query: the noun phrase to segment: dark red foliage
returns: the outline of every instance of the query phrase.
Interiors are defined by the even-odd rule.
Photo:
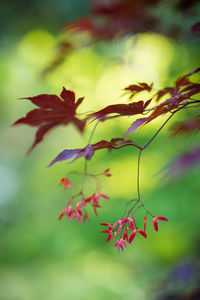
[[[80,18],[76,21],[66,25],[66,29],[69,30],[73,29],[75,31],[84,31],[89,32],[91,36],[95,39],[99,39],[108,40],[115,38],[128,33],[142,32],[146,30],[149,30],[148,26],[154,29],[155,23],[155,19],[152,13],[148,8],[156,4],[159,0],[150,0],[152,1],[144,0],[138,0],[134,1],[130,0],[122,0],[118,1],[114,0],[108,1],[92,0],[92,11],[90,16]]]
[[[106,107],[103,109],[91,114],[88,115],[95,118],[95,119],[99,119],[103,118],[109,114],[111,114],[128,115],[142,114],[151,101],[151,99],[145,102],[143,101],[133,102],[129,104],[118,104],[110,105]]]
[[[147,83],[140,83],[137,85],[134,84],[129,86],[124,89],[125,90],[131,92],[131,94],[130,98],[131,98],[140,92],[145,91],[151,92],[153,85],[153,83],[150,84],[152,85],[148,85]]]
[[[72,30],[76,32],[88,32],[92,38],[96,39],[97,40],[109,40],[113,39],[120,29],[120,25],[115,24],[112,23],[108,26],[99,26],[94,18],[88,17],[83,17],[72,23],[68,24],[67,25],[65,28],[68,32],[68,30]]]
[[[171,113],[172,113],[177,109],[181,108],[181,106],[184,106],[186,100],[190,100],[192,101],[191,97],[200,93],[200,84],[198,83],[194,83],[190,81],[190,76],[199,72],[200,68],[198,68],[193,71],[177,79],[174,87],[168,87],[160,90],[155,94],[153,98],[155,98],[157,102],[158,101],[164,96],[168,95],[168,93],[171,97],[162,102],[158,105],[152,108],[149,112],[147,117],[139,119],[133,122],[128,130],[124,135],[124,137],[132,133],[137,130],[140,126],[144,125],[150,122],[156,118],[170,112]]]
[[[108,42],[114,39],[120,38],[128,34],[134,35],[139,33],[148,32],[153,32],[170,35],[175,38],[180,38],[183,32],[182,24],[178,25],[178,23],[171,22],[171,27],[170,25],[166,32],[166,26],[162,26],[162,17],[154,13],[156,9],[165,8],[165,2],[157,0],[111,0],[107,1],[97,0],[91,0],[91,9],[89,14],[81,16],[80,18],[64,25],[62,28],[67,34],[63,36],[63,41],[58,46],[58,51],[52,63],[47,67],[43,73],[44,74],[53,70],[65,59],[70,52],[81,47],[89,46],[94,42],[101,40],[108,41]],[[85,33],[86,31],[88,39],[77,39],[78,44],[68,37],[73,33]],[[180,10],[179,5],[184,1],[178,1],[179,6],[175,1],[171,1],[170,7],[172,11]],[[198,23],[193,25],[191,31],[193,35],[200,31]],[[182,12],[183,16],[191,18],[190,14],[185,8]]]
[[[68,163],[70,163],[82,157],[85,157],[85,159],[90,160],[96,150],[105,149],[119,149],[128,146],[135,146],[136,144],[130,140],[125,140],[121,138],[114,138],[116,139],[111,139],[111,141],[102,140],[94,144],[87,145],[87,146],[81,149],[71,149],[69,150],[67,149],[58,154],[56,158],[50,163],[49,167],[56,163],[60,161],[65,161],[71,159],[73,159]]]
[[[187,98],[188,98],[194,94],[196,94],[200,92],[200,84],[197,84],[190,81],[189,77],[199,72],[200,70],[200,68],[198,68],[193,71],[187,74],[180,77],[176,80],[175,85],[174,87],[169,87],[162,89],[157,92],[156,99],[158,101],[164,96],[168,94],[172,97],[171,99],[175,97],[178,99],[179,98],[182,96],[187,96]],[[186,91],[187,93],[187,94],[185,93]],[[189,91],[189,95],[188,93]]]
[[[200,116],[196,116],[198,117],[192,118],[190,119],[178,124],[173,127],[171,131],[173,135],[175,135],[183,133],[190,133],[196,130],[200,130]]]
[[[163,89],[162,89],[157,92],[157,95],[156,100],[158,101],[164,96],[168,94],[169,94],[173,97],[175,95],[174,88],[168,87]]]
[[[13,126],[17,125],[26,124],[31,126],[38,127],[35,137],[35,139],[32,145],[28,151],[29,154],[37,144],[42,141],[45,135],[53,128],[59,125],[65,125],[71,122],[82,132],[84,128],[85,124],[85,120],[80,120],[75,117],[77,107],[80,105],[84,98],[79,98],[75,103],[75,95],[73,91],[67,90],[64,87],[61,93],[60,98],[56,95],[43,94],[33,97],[22,98],[29,100],[39,108],[34,109],[27,113],[25,117],[18,120],[13,124]]]

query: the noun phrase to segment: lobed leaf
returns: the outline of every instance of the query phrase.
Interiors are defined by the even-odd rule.
[[[110,105],[101,110],[98,111],[94,113],[87,115],[93,117],[96,119],[100,119],[110,114],[127,115],[127,116],[139,114],[143,114],[144,111],[151,101],[151,99],[145,102],[143,101],[133,102],[129,104],[118,104]]]
[[[139,83],[138,85],[134,84],[129,86],[124,89],[126,91],[132,92],[131,93],[130,99],[131,98],[133,97],[140,92],[145,91],[151,92],[153,85],[153,83],[150,84],[152,85],[148,85],[147,83]]]
[[[72,123],[82,132],[85,126],[85,120],[80,120],[76,118],[76,110],[83,100],[83,98],[79,98],[75,103],[75,95],[73,91],[67,90],[64,87],[61,93],[60,98],[54,95],[43,94],[33,97],[22,98],[30,101],[39,108],[34,109],[27,113],[25,117],[18,120],[12,124],[13,126],[22,124],[26,124],[30,126],[38,127],[38,130],[36,132],[34,141],[31,147],[29,148],[28,153],[32,151],[38,143],[42,141],[47,133],[53,128],[59,125],[67,125],[68,123]]]
[[[50,163],[48,167],[50,167],[54,164],[61,161],[65,161],[71,159],[72,159],[69,163],[70,163],[82,157],[85,157],[85,159],[89,160],[93,155],[96,150],[105,149],[118,149],[122,148],[126,146],[137,146],[135,143],[129,140],[125,141],[125,140],[121,138],[117,138],[115,139],[111,139],[111,141],[102,140],[94,144],[90,144],[85,147],[81,149],[77,149],[65,150],[58,154],[54,160]]]

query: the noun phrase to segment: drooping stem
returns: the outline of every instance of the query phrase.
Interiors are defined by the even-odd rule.
[[[138,201],[140,201],[140,157],[141,159],[142,148],[139,152],[138,161],[137,176],[137,187],[138,197]]]
[[[140,202],[142,204],[136,209],[135,213],[139,208],[143,207],[147,213],[151,215],[153,218],[153,216],[145,207],[142,201],[141,202],[140,187],[140,163],[142,151],[149,146],[149,145],[159,133],[166,124],[172,117],[175,113],[179,111],[189,104],[187,101],[184,105],[176,110],[168,117],[157,131],[143,147],[139,147],[140,151],[139,152],[138,158],[137,175],[137,186],[138,200],[134,206],[129,210],[128,215],[130,214],[136,205]]]

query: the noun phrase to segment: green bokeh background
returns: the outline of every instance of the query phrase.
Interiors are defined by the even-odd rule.
[[[89,171],[99,173],[110,167],[113,177],[101,179],[102,191],[110,196],[111,200],[102,200],[98,217],[92,217],[90,223],[79,225],[76,219],[72,222],[63,220],[58,222],[57,217],[66,205],[70,193],[57,186],[58,182],[71,171],[81,171],[83,167],[83,158],[71,165],[60,163],[50,168],[46,168],[50,161],[63,149],[79,148],[85,145],[91,132],[93,124],[89,124],[83,136],[71,125],[53,130],[39,146],[26,158],[25,154],[33,139],[35,129],[24,126],[9,128],[10,124],[34,107],[26,101],[17,101],[18,98],[45,93],[59,94],[63,86],[76,92],[77,97],[85,96],[84,102],[79,109],[80,113],[97,110],[109,104],[122,102],[127,103],[128,98],[121,90],[128,85],[141,81],[155,84],[156,89],[172,84],[179,75],[190,71],[198,66],[199,44],[196,38],[180,42],[159,34],[151,33],[138,34],[133,37],[127,36],[109,43],[99,42],[72,52],[56,70],[45,77],[40,76],[55,55],[57,43],[61,40],[59,29],[64,22],[73,20],[88,11],[88,3],[80,1],[66,1],[43,1],[31,1],[29,7],[22,1],[15,8],[5,2],[1,13],[3,22],[0,52],[0,87],[1,133],[0,168],[0,300],[21,300],[108,299],[119,300],[134,299],[138,300],[155,299],[161,285],[176,265],[186,261],[196,261],[199,251],[199,230],[200,222],[199,199],[200,190],[199,181],[199,165],[179,177],[169,180],[163,179],[160,170],[178,154],[197,144],[200,135],[173,138],[169,136],[169,130],[173,123],[184,118],[186,113],[181,113],[172,121],[166,127],[143,155],[141,163],[141,188],[143,201],[153,214],[168,217],[169,223],[161,223],[158,234],[153,231],[151,219],[147,225],[148,240],[139,237],[122,253],[118,253],[111,242],[105,245],[105,237],[101,233],[100,222],[113,222],[120,218],[128,201],[137,195],[136,185],[137,149],[127,148],[109,153],[104,150],[97,152],[89,164]],[[122,136],[134,118],[121,118],[99,126],[93,141]],[[139,144],[144,144],[155,132],[162,120],[158,120],[134,134],[130,137]],[[87,186],[87,194],[91,194],[93,188],[92,183]],[[70,179],[79,186],[79,178],[75,176]],[[181,289],[190,289],[190,282]],[[143,214],[138,214],[138,221],[143,218]],[[5,15],[11,16],[9,22]],[[74,39],[79,42],[79,36]]]

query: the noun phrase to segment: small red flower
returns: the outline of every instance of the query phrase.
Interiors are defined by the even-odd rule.
[[[101,231],[101,233],[109,233],[108,237],[106,241],[107,244],[111,239],[113,235],[112,226],[112,224],[110,223],[100,223],[100,225],[107,226],[109,226],[108,229]]]
[[[106,242],[107,243],[111,240],[113,233],[111,230],[110,234],[109,234],[107,239]]]
[[[82,212],[78,212],[77,210],[77,212],[75,211],[73,215],[69,217],[69,220],[73,220],[77,218],[78,218],[78,223],[81,224],[81,222]]]
[[[129,243],[131,243],[135,237],[135,236],[137,232],[141,234],[144,238],[147,238],[147,236],[145,232],[143,230],[139,229],[134,229],[129,238]]]
[[[122,228],[122,220],[119,220],[113,224],[112,228],[117,227],[115,226],[119,225],[117,232],[119,234],[121,232]]]
[[[169,220],[164,217],[161,217],[157,216],[153,218],[153,225],[155,230],[158,231],[158,225],[157,220],[166,221],[167,221]]]
[[[65,191],[67,187],[71,188],[75,186],[71,184],[71,183],[67,178],[63,177],[59,183],[59,187],[60,185],[64,185],[64,189]]]
[[[135,228],[129,237],[129,238],[128,242],[131,243],[135,237],[136,233],[136,229]]]
[[[125,230],[124,232],[123,239],[127,241],[128,243],[129,239],[128,236],[128,232],[130,228],[129,225]]]
[[[70,217],[72,213],[76,213],[76,212],[72,207],[71,205],[68,205],[61,213],[58,218],[59,221],[64,215],[65,214],[69,220],[69,216]]]
[[[86,206],[86,203],[82,202],[78,202],[77,204],[76,202],[76,208],[78,213],[79,211],[80,215],[82,213],[82,209],[79,207],[83,206]]]
[[[65,208],[60,214],[58,218],[59,221],[64,215],[65,213],[67,216],[67,209]]]
[[[126,243],[124,239],[120,238],[120,240],[116,241],[115,245],[113,246],[118,247],[118,252],[119,252],[121,248],[122,252],[124,250],[123,247],[126,247]]]
[[[108,237],[106,241],[107,244],[111,239],[113,234],[113,232],[111,228],[110,226],[109,229],[101,231],[101,233],[109,233]]]
[[[128,217],[127,219],[130,223],[129,227],[130,225],[130,230],[132,230],[133,232],[134,228],[134,222],[133,218]]]
[[[121,219],[114,223],[112,227],[114,228],[115,227],[118,225],[119,225],[117,232],[119,234],[123,228],[123,224],[126,224],[124,223],[130,222],[130,225],[129,226],[131,230],[134,230],[134,222],[133,218],[128,217],[126,218],[121,220]]]

